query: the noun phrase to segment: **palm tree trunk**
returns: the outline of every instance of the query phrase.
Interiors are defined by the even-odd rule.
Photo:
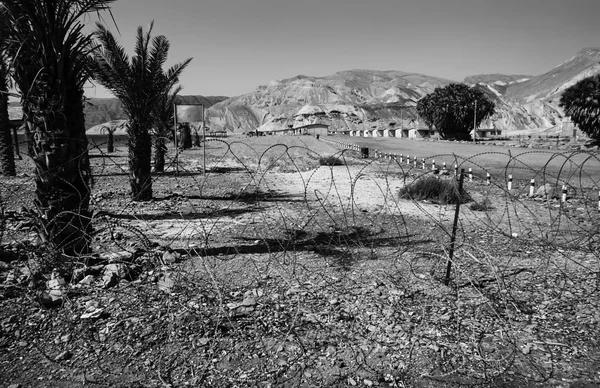
[[[55,106],[55,114],[49,115],[37,105],[23,104],[24,113],[32,132],[32,156],[35,166],[36,197],[34,203],[41,215],[40,236],[68,255],[84,254],[89,252],[91,231],[91,213],[89,209],[91,175],[85,130],[85,123],[83,111],[83,92],[67,92],[64,109]]]
[[[190,125],[188,123],[184,123],[181,127],[181,148],[185,150],[186,149],[190,149],[192,146],[192,138]]]
[[[129,155],[129,174],[132,199],[135,201],[148,201],[152,199],[151,161],[151,137],[145,126],[132,120],[130,124],[128,145]]]
[[[160,136],[156,136],[155,140],[154,149],[154,168],[155,172],[164,172],[165,162],[165,155],[167,150],[165,137]]]
[[[108,132],[107,149],[107,153],[113,153],[114,151],[114,131],[109,129]]]
[[[10,123],[8,112],[8,98],[7,94],[3,93],[8,91],[6,79],[7,74],[6,73],[4,64],[0,59],[0,174],[8,176],[15,176],[16,174]]]

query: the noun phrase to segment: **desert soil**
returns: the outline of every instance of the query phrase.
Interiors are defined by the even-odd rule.
[[[444,282],[455,206],[400,199],[397,191],[426,172],[389,161],[362,160],[359,154],[310,137],[211,140],[204,149],[185,150],[165,173],[154,176],[154,201],[138,203],[129,200],[126,149],[120,144],[114,154],[106,154],[101,147],[91,151],[95,180],[93,191],[95,257],[82,262],[58,259],[36,242],[30,211],[34,189],[29,160],[19,161],[17,178],[2,178],[0,190],[4,218],[0,267],[0,370],[4,386],[76,387],[84,386],[159,387],[201,386],[230,387],[312,387],[321,386],[436,387],[477,385],[489,386],[592,387],[600,383],[598,214],[591,199],[579,196],[564,205],[552,198],[528,198],[526,185],[518,185],[509,193],[498,181],[489,187],[480,179],[464,184],[475,201],[489,205],[485,211],[474,211],[469,204],[462,205],[450,284]],[[337,155],[342,165],[320,166],[320,157]],[[53,291],[60,303],[48,304],[47,295]]]

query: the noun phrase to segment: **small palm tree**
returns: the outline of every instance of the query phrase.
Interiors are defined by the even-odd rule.
[[[166,144],[174,124],[174,106],[177,101],[178,95],[182,88],[181,86],[177,86],[172,90],[161,96],[159,103],[155,112],[155,122],[153,134],[154,140],[154,172],[163,172],[165,165],[165,157],[167,150]]]
[[[70,255],[89,251],[91,215],[89,208],[90,192],[90,169],[84,115],[84,85],[89,80],[92,63],[89,58],[92,40],[91,34],[85,34],[82,20],[87,14],[108,9],[113,0],[1,0],[2,21],[7,27],[7,47],[17,88],[20,92],[26,128],[32,141],[30,148],[35,170],[36,195],[34,204],[39,213],[39,232],[41,237]]]
[[[560,107],[564,108],[565,114],[571,117],[572,121],[598,145],[600,145],[600,74],[586,78],[578,82],[564,91],[560,100]]]
[[[103,125],[100,130],[101,133],[107,133],[108,138],[107,139],[107,153],[113,153],[114,151],[114,133],[118,130],[123,128],[127,128],[128,123],[126,122],[121,123],[123,124],[111,126],[109,125]]]
[[[138,28],[134,56],[130,59],[122,46],[117,42],[112,33],[101,24],[97,24],[96,37],[100,44],[100,49],[94,52],[96,65],[94,75],[96,80],[115,95],[121,102],[129,122],[128,130],[129,168],[129,176],[132,198],[136,201],[152,200],[151,159],[151,139],[150,130],[154,125],[153,113],[160,104],[161,98],[178,83],[180,75],[192,59],[188,59],[163,72],[163,66],[166,62],[170,45],[166,37],[161,35],[151,39],[153,22],[146,34],[141,27]]]

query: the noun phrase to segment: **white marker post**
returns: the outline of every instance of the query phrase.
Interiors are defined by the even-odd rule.
[[[426,169],[426,165],[425,158],[422,158],[422,169],[424,170]]]
[[[435,160],[432,160],[432,170],[435,171],[437,169],[436,166]]]
[[[472,182],[473,180],[473,175],[472,168],[469,168],[469,181]]]
[[[507,186],[509,191],[512,190],[512,179],[513,179],[512,175],[509,175],[508,178],[508,184]]]
[[[562,187],[562,197],[561,199],[563,203],[566,203],[567,199],[567,187],[568,186],[564,185]]]
[[[489,186],[491,185],[491,176],[489,172],[486,175],[486,185]]]
[[[458,176],[458,168],[457,164],[454,164],[454,168],[455,176]]]
[[[530,182],[530,186],[529,195],[531,197],[533,197],[535,193],[535,180],[533,177]]]
[[[414,156],[413,164],[414,168],[417,168],[417,158],[418,157]]]

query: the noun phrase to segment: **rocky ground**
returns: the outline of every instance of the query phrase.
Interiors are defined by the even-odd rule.
[[[598,215],[586,198],[573,198],[567,206],[544,194],[530,199],[525,186],[509,192],[480,182],[467,182],[467,189],[477,203],[487,203],[482,212],[468,203],[462,207],[450,283],[444,283],[455,206],[400,200],[396,191],[424,172],[408,171],[386,161],[366,162],[353,153],[345,153],[339,166],[319,166],[319,157],[337,152],[331,145],[307,138],[287,138],[285,147],[257,139],[207,143],[206,168],[202,149],[187,151],[179,158],[179,173],[172,167],[154,179],[154,201],[134,204],[128,197],[126,150],[121,146],[111,155],[93,149],[94,257],[78,261],[59,259],[37,244],[30,211],[34,185],[27,160],[19,161],[19,177],[1,179],[3,226],[0,272],[0,373],[5,387],[71,387],[82,386],[160,387],[199,386],[234,387],[285,387],[348,386],[413,387],[479,386],[592,387],[600,384]]]

